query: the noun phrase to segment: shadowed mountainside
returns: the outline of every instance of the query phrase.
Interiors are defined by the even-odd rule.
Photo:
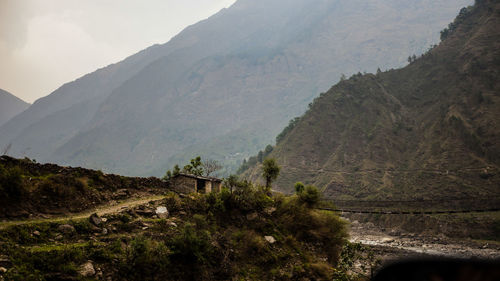
[[[355,75],[348,80],[342,81],[316,99],[309,110],[292,126],[269,156],[276,158],[283,169],[276,185],[279,190],[291,192],[294,182],[301,180],[324,188],[327,195],[338,199],[365,198],[405,200],[452,198],[485,198],[498,195],[500,183],[500,127],[498,121],[500,117],[500,5],[497,1],[483,0],[468,8],[462,10],[457,18],[443,34],[444,40],[436,47],[402,69],[364,75]],[[245,172],[246,177],[258,179],[259,167],[253,167]]]
[[[199,23],[189,27],[165,44],[151,47],[116,64],[108,66],[61,87],[50,95],[35,102],[32,107],[0,128],[0,148],[12,142],[11,155],[19,157],[27,156],[42,162],[53,162],[66,165],[81,166],[130,175],[161,175],[176,162],[184,162],[197,154],[205,158],[215,158],[235,167],[242,158],[256,152],[259,147],[271,142],[273,137],[291,117],[301,114],[313,97],[337,80],[341,73],[349,74],[364,70],[373,71],[378,67],[385,69],[404,65],[409,54],[420,54],[437,41],[438,33],[461,7],[468,4],[469,0],[410,1],[392,0],[388,1],[288,0],[257,1],[239,0],[234,5]]]

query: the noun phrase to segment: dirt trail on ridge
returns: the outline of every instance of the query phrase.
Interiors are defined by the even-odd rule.
[[[121,202],[112,201],[107,204],[101,205],[86,211],[79,213],[69,214],[69,215],[46,218],[29,219],[25,220],[8,221],[4,221],[0,222],[0,229],[10,226],[15,225],[20,225],[32,223],[54,222],[58,222],[79,219],[85,218],[90,216],[91,214],[96,213],[100,216],[117,213],[124,209],[132,208],[141,205],[145,204],[152,201],[157,201],[161,200],[166,197],[162,195],[155,195],[146,197],[132,198],[125,200]]]

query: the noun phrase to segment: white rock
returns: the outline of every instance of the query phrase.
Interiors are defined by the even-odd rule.
[[[271,244],[275,243],[276,241],[276,239],[272,236],[265,236],[265,238],[264,236],[265,240]]]
[[[7,271],[7,269],[3,267],[0,267],[0,274],[8,272]]]
[[[394,242],[394,239],[389,237],[386,237],[382,239],[381,242],[384,243],[389,243]]]
[[[81,265],[79,272],[81,276],[88,277],[94,276],[96,272],[95,271],[92,261],[87,261],[85,264]]]
[[[163,219],[168,217],[169,213],[166,207],[164,206],[161,206],[157,207],[155,212],[156,214],[159,218]]]

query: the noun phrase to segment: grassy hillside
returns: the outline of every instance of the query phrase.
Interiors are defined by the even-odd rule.
[[[355,278],[350,270],[356,256],[363,259],[367,255],[358,246],[348,244],[345,223],[335,213],[313,209],[319,202],[306,201],[300,196],[271,195],[266,189],[246,182],[240,182],[234,190],[224,189],[221,193],[199,194],[178,194],[156,185],[155,179],[125,178],[77,168],[72,169],[51,165],[41,165],[24,160],[18,160],[2,157],[0,184],[2,195],[14,200],[20,196],[34,206],[32,198],[41,196],[45,199],[32,211],[60,211],[60,207],[76,207],[70,211],[86,210],[100,214],[82,216],[72,213],[56,217],[44,216],[32,219],[18,221],[4,218],[0,225],[0,280],[330,280],[334,278]],[[163,195],[152,200],[142,200],[140,204],[126,205],[108,213],[112,198],[101,199],[118,184],[123,188],[137,185],[119,199],[126,200],[138,195],[132,190],[146,191],[147,187],[159,189]],[[55,193],[43,193],[45,184],[59,191]],[[168,212],[161,214],[157,211],[159,207],[167,208]],[[15,179],[14,173],[21,174],[21,181]],[[17,201],[22,207],[27,204]]]
[[[454,22],[442,34],[444,41],[402,69],[363,75],[359,74],[340,82],[315,100],[309,109],[281,139],[269,156],[277,159],[282,168],[282,172],[276,184],[276,189],[291,192],[294,182],[301,180],[321,186],[329,196],[337,198],[419,199],[481,198],[499,195],[500,177],[500,103],[500,4],[496,1],[483,0],[468,8],[462,10]],[[247,177],[257,179],[260,170],[258,165],[244,172]]]

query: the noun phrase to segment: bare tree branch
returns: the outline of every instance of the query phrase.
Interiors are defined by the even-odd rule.
[[[12,143],[10,143],[3,149],[2,154],[3,155],[7,155],[7,154],[11,148],[12,147]]]
[[[203,161],[203,166],[205,174],[205,176],[209,176],[213,173],[223,168],[221,164],[217,161],[212,159],[208,159]]]

